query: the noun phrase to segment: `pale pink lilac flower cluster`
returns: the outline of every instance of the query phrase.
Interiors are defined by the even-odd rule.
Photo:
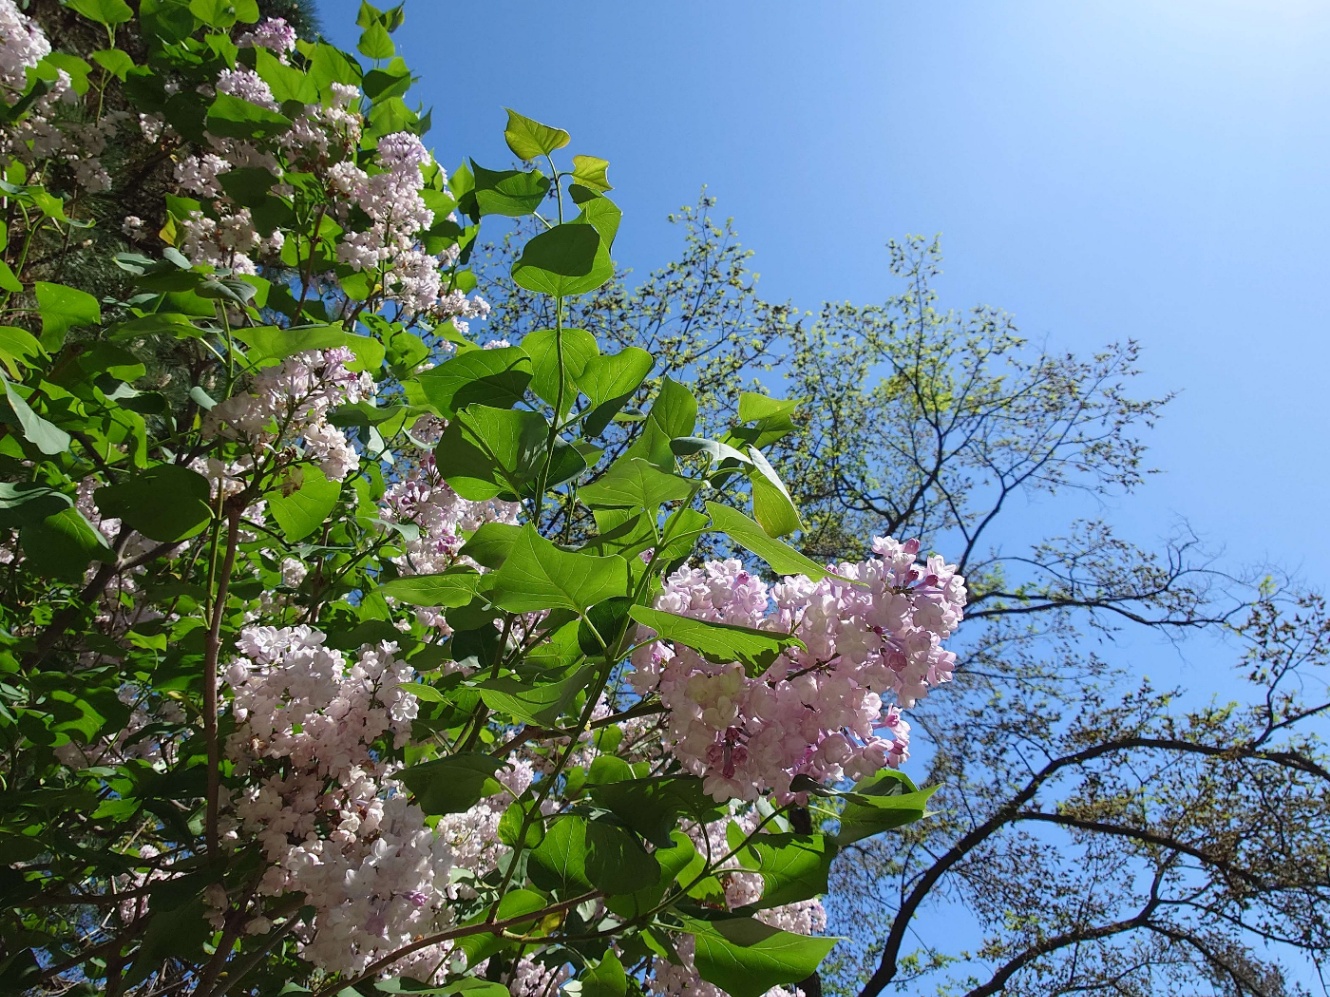
[[[237,640],[241,656],[226,669],[236,727],[225,749],[244,785],[229,798],[228,842],[257,841],[270,865],[257,890],[263,898],[303,892],[318,912],[310,925],[297,931],[303,957],[327,971],[355,974],[381,956],[452,923],[451,902],[475,895],[470,885],[497,866],[508,849],[498,841],[497,822],[508,805],[532,783],[531,764],[519,761],[497,774],[505,789],[464,812],[428,822],[384,760],[384,745],[404,746],[419,703],[402,685],[415,677],[392,643],[363,646],[353,659],[325,646],[325,635],[308,627],[247,627]],[[394,971],[428,981],[449,961],[450,944],[428,946],[394,965]],[[266,918],[254,916],[245,930],[255,932],[271,927]],[[223,893],[212,900],[216,922],[228,903]]]
[[[358,973],[377,957],[449,922],[447,882],[453,851],[391,775],[378,743],[404,744],[419,704],[401,685],[415,674],[390,643],[363,647],[352,661],[324,645],[324,635],[305,626],[287,628],[253,627],[242,631],[237,645],[245,656],[230,664],[224,676],[232,691],[236,727],[225,749],[244,785],[231,799],[230,841],[255,840],[270,864],[257,891],[267,897],[303,892],[318,911],[311,924],[298,930],[303,956],[321,967],[345,973]]]
[[[674,940],[681,962],[675,963],[659,958],[654,961],[651,973],[645,979],[647,991],[660,997],[724,997],[724,992],[700,977],[694,962],[695,944],[691,935],[680,935]],[[827,923],[826,911],[820,900],[814,898],[786,905],[767,908],[756,912],[755,918],[776,928],[798,934],[811,935],[824,931]],[[746,834],[751,834],[758,825],[759,816],[751,807],[720,820],[686,826],[685,830],[701,854],[717,860],[731,852],[726,833],[729,825],[734,822]],[[719,873],[728,907],[734,909],[759,902],[764,886],[760,874],[735,868],[733,860],[725,865],[731,870]],[[803,997],[803,991],[796,988],[776,987],[766,992],[765,997]]]
[[[94,121],[80,121],[74,116],[58,116],[59,105],[77,103],[79,99],[68,72],[60,69],[46,91],[38,96],[19,120],[0,132],[0,153],[30,165],[59,156],[61,164],[70,170],[77,184],[94,193],[110,188],[111,180],[100,159],[108,142],[129,117],[125,112],[106,112]],[[49,40],[36,22],[19,11],[14,0],[0,0],[0,99],[12,106],[28,88],[28,71],[36,67],[51,51]]]
[[[956,655],[941,646],[959,624],[966,599],[964,580],[937,555],[918,565],[919,542],[877,538],[872,559],[839,565],[836,576],[817,581],[793,575],[770,587],[733,559],[679,570],[669,578],[656,602],[657,609],[713,621],[796,634],[808,647],[787,649],[760,675],[748,675],[741,663],[712,663],[689,648],[653,641],[634,653],[632,681],[639,694],[657,691],[668,712],[667,741],[686,769],[704,778],[707,791],[717,799],[754,799],[771,790],[781,800],[792,799],[791,781],[801,774],[823,784],[869,776],[885,766],[898,767],[908,755],[909,726],[899,712],[951,677]]]
[[[279,229],[266,234],[257,229],[249,209],[231,204],[217,178],[235,168],[263,168],[279,179],[283,172],[280,155],[292,170],[325,175],[331,162],[355,155],[362,129],[362,119],[350,106],[360,97],[358,88],[332,83],[330,105],[309,104],[293,117],[290,129],[265,143],[209,134],[209,150],[185,156],[177,162],[176,178],[183,191],[212,201],[212,216],[197,210],[178,220],[182,235],[182,249],[191,260],[225,267],[241,273],[257,273],[257,261],[279,253],[285,240]],[[270,88],[255,71],[242,66],[222,71],[212,92],[230,95],[270,110],[279,109]],[[283,19],[270,19],[239,38],[239,44],[268,48],[285,64],[294,48],[295,34]],[[160,119],[146,115],[140,121],[150,142],[175,133]],[[294,191],[288,183],[278,181],[271,190],[279,196],[290,196]]]
[[[566,964],[551,966],[538,962],[529,955],[519,959],[510,974],[506,984],[512,997],[554,997],[561,986],[573,975]]]
[[[337,405],[356,402],[374,393],[374,381],[367,372],[355,373],[348,368],[355,356],[343,347],[298,354],[256,374],[249,392],[234,395],[209,411],[205,420],[205,431],[248,440],[255,448],[279,448],[300,440],[307,458],[315,462],[328,479],[341,481],[359,466],[359,455],[344,433],[327,421],[328,412]]]
[[[294,28],[283,18],[278,17],[265,19],[251,31],[243,33],[236,39],[239,47],[259,47],[269,49],[285,61],[285,56],[296,49],[297,36]]]
[[[233,69],[224,69],[220,72],[214,88],[218,94],[226,94],[272,111],[277,111],[281,108],[274,97],[268,84],[253,70],[243,66]]]
[[[36,66],[52,50],[48,40],[36,22],[20,12],[14,0],[0,0],[0,90],[4,91],[4,101],[12,105],[27,87],[27,70]]]
[[[377,142],[377,169],[365,170],[349,160],[337,163],[329,171],[329,188],[343,198],[333,212],[343,224],[350,224],[351,207],[359,208],[370,224],[346,233],[338,247],[338,259],[356,270],[382,277],[386,298],[399,304],[405,313],[425,315],[436,320],[485,316],[490,308],[482,299],[455,292],[445,294],[442,272],[456,263],[457,250],[455,246],[438,255],[427,253],[419,243],[419,234],[433,226],[436,217],[423,198],[425,168],[439,169],[417,136],[403,131],[384,136]]]
[[[458,496],[437,472],[432,453],[427,453],[385,492],[383,519],[415,526],[419,533],[404,541],[402,554],[393,560],[404,574],[436,574],[458,564],[476,565],[469,559],[459,558],[459,552],[465,541],[465,537],[487,522],[516,524],[520,508],[518,504],[499,500],[471,501]],[[450,633],[440,607],[417,607],[417,616],[423,624]]]

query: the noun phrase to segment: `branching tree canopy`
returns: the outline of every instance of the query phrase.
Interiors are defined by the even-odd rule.
[[[880,305],[828,304],[812,315],[762,301],[731,223],[712,221],[713,198],[672,218],[684,228],[684,253],[637,285],[622,273],[581,320],[601,338],[653,336],[671,365],[695,378],[701,410],[721,426],[734,388],[777,384],[789,397],[809,400],[793,418],[799,429],[775,448],[805,522],[799,547],[815,559],[834,559],[879,534],[923,538],[925,547],[956,552],[970,589],[962,665],[950,690],[960,700],[915,711],[930,749],[926,783],[938,785],[935,815],[895,836],[852,844],[832,868],[832,928],[849,936],[824,972],[823,987],[844,994],[947,992],[1281,995],[1301,992],[1283,968],[1325,958],[1330,856],[1326,849],[1326,620],[1321,600],[1254,586],[1242,566],[1222,571],[1185,526],[1142,547],[1119,535],[1110,522],[1075,516],[1080,500],[1129,494],[1149,475],[1145,438],[1169,400],[1135,397],[1139,344],[1113,344],[1087,358],[1030,349],[1007,314],[985,306],[959,316],[938,304],[939,245],[915,238],[889,245],[891,274],[904,289]],[[1122,629],[1145,629],[1175,641],[1194,631],[1226,635],[1235,662],[1206,664],[1242,676],[1237,700],[1145,685],[1112,640]],[[536,328],[545,320],[528,300],[513,297],[499,306],[504,328]],[[1033,501],[1044,534],[1031,537],[1017,509]],[[959,919],[963,944],[934,936]]]

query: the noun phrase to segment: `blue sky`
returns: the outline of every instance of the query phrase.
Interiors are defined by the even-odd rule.
[[[1050,0],[837,3],[834,8],[790,2],[583,2],[571,7],[498,0],[477,7],[434,0],[406,0],[407,23],[396,39],[421,82],[413,93],[436,110],[430,141],[445,164],[471,157],[496,168],[511,160],[501,137],[505,104],[573,133],[571,150],[607,157],[625,218],[615,257],[640,271],[667,261],[679,242],[663,217],[708,186],[752,250],[765,296],[814,309],[823,299],[878,300],[890,292],[883,243],[906,233],[943,234],[945,305],[994,304],[1013,312],[1023,333],[1052,350],[1086,350],[1130,336],[1144,345],[1143,391],[1181,391],[1154,437],[1154,463],[1165,470],[1142,495],[1112,511],[1143,538],[1163,534],[1180,514],[1237,562],[1269,559],[1322,584],[1330,541],[1319,514],[1327,481],[1321,426],[1330,343],[1326,334],[1330,212],[1330,6],[1317,0],[1121,0],[1067,4]],[[356,0],[320,0],[324,21],[335,41],[353,46]]]
[[[995,305],[1012,312],[1025,336],[1053,351],[1088,352],[1113,339],[1136,338],[1144,347],[1141,393],[1180,392],[1152,438],[1152,463],[1165,471],[1137,495],[1105,510],[1127,535],[1147,544],[1184,516],[1235,568],[1264,561],[1298,572],[1305,583],[1326,587],[1330,536],[1324,524],[1326,371],[1330,368],[1330,58],[1330,5],[1321,0],[949,0],[945,3],[847,0],[837,3],[584,0],[574,6],[500,0],[477,4],[406,0],[407,23],[396,39],[421,81],[414,94],[435,109],[431,144],[449,167],[469,156],[498,169],[512,160],[502,141],[505,105],[573,133],[569,151],[606,157],[624,216],[615,258],[640,271],[666,263],[680,244],[664,215],[695,200],[704,182],[753,250],[764,296],[812,309],[825,300],[876,301],[891,293],[884,242],[907,233],[942,234],[946,273],[939,286],[945,306]],[[1200,695],[1224,686],[1208,646],[1177,656],[1155,643],[1139,660],[1163,681],[1188,683]],[[350,49],[358,0],[319,0],[332,39]]]

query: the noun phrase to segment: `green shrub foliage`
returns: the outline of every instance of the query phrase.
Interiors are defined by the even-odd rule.
[[[393,47],[402,11],[361,7],[358,54],[305,39],[246,0],[67,0],[81,27],[65,52],[10,0],[0,0],[0,750],[0,983],[8,992],[549,994],[716,993],[750,997],[807,981],[831,946],[819,900],[836,848],[923,817],[928,796],[901,773],[910,729],[900,711],[949,677],[965,586],[952,568],[910,543],[864,539],[868,560],[826,566],[797,551],[801,517],[765,451],[792,429],[792,404],[749,393],[732,400],[737,423],[717,439],[696,436],[697,403],[686,385],[664,377],[644,409],[631,405],[656,364],[648,351],[569,327],[566,303],[607,283],[619,220],[604,159],[568,153],[570,135],[510,111],[504,137],[522,169],[442,168],[422,141],[430,117],[409,103],[410,71]],[[480,227],[490,215],[536,220],[508,278],[552,317],[515,344],[475,333],[488,311],[467,264]],[[704,540],[740,556],[707,562],[694,554]]]

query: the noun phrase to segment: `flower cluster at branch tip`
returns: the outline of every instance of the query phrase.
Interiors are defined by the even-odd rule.
[[[14,0],[0,0],[0,86],[5,92],[6,103],[14,104],[17,94],[22,94],[27,82],[27,70],[36,66],[51,50],[50,43],[36,23],[19,11]]]
[[[516,525],[520,508],[518,504],[500,500],[472,501],[460,497],[438,474],[432,453],[426,452],[414,466],[387,490],[384,499],[384,519],[413,526],[419,531],[403,540],[403,554],[393,559],[403,574],[434,574],[459,564],[476,565],[468,559],[459,558],[459,552],[467,536],[487,521]],[[436,628],[445,635],[451,632],[439,607],[417,607],[417,617],[427,626]]]
[[[909,728],[900,711],[951,677],[956,655],[940,646],[959,624],[966,598],[964,580],[937,555],[918,565],[919,542],[877,538],[873,559],[839,565],[836,576],[817,581],[793,575],[770,587],[734,559],[676,571],[655,603],[658,610],[718,622],[796,634],[807,648],[788,648],[760,675],[749,675],[741,663],[713,663],[689,648],[657,641],[642,646],[634,655],[633,685],[642,695],[655,690],[668,710],[668,739],[675,754],[688,770],[704,777],[707,790],[717,799],[754,799],[769,790],[788,801],[794,776],[805,775],[821,783],[863,778],[887,766],[898,767],[908,755]]]
[[[507,848],[498,842],[497,822],[509,803],[531,784],[532,767],[521,760],[497,773],[505,790],[460,813],[443,816],[432,827],[384,759],[384,747],[405,745],[419,702],[402,685],[415,677],[392,643],[363,646],[351,659],[327,646],[325,635],[304,625],[292,627],[249,627],[240,634],[241,656],[226,669],[236,727],[225,749],[245,787],[231,795],[227,841],[235,845],[255,839],[269,865],[257,891],[267,898],[302,892],[318,913],[298,934],[302,957],[326,970],[355,974],[386,953],[452,923],[451,902],[472,894],[469,884],[496,867]],[[431,979],[450,955],[451,946],[443,943],[422,948],[396,968],[421,980]],[[269,930],[268,918],[255,915],[244,927],[250,934]],[[223,892],[213,897],[214,918],[220,923],[228,902]]]
[[[274,449],[302,440],[306,456],[317,464],[330,480],[341,481],[359,465],[360,457],[344,433],[327,421],[328,412],[337,405],[356,402],[374,393],[375,385],[368,373],[353,373],[348,366],[356,359],[348,349],[340,348],[302,353],[263,370],[254,378],[250,392],[233,395],[210,410],[205,420],[206,431],[247,439],[256,450],[255,459],[261,451]],[[210,476],[220,477],[219,469],[208,467]]]
[[[255,627],[243,631],[238,645],[245,655],[226,669],[237,727],[225,747],[245,785],[232,798],[230,842],[256,840],[270,865],[259,886],[260,895],[275,897],[294,892],[304,893],[319,913],[300,934],[303,956],[323,968],[348,973],[361,972],[376,956],[448,921],[446,883],[453,855],[446,841],[426,825],[424,813],[410,801],[374,747],[382,739],[400,746],[405,740],[418,703],[401,685],[412,678],[412,669],[395,657],[396,645],[365,646],[349,664],[342,653],[324,646],[324,635],[305,626],[285,628]],[[245,928],[255,934],[268,929],[261,916]]]
[[[724,997],[724,991],[701,978],[695,964],[695,942],[691,936],[682,936],[677,940],[676,949],[682,961],[678,964],[657,959],[645,981],[647,992],[663,997]],[[759,909],[755,917],[772,927],[802,935],[810,935],[826,930],[827,912],[820,900],[814,898],[789,904]],[[752,808],[742,809],[723,819],[700,825],[690,824],[686,829],[699,853],[718,858],[731,852],[726,832],[733,824],[746,836],[758,831],[759,817]],[[725,903],[732,909],[758,903],[763,895],[763,882],[761,874],[734,868],[718,875],[725,891]],[[804,997],[804,991],[797,988],[776,987],[768,991],[763,997]],[[734,866],[733,860],[725,865]]]

